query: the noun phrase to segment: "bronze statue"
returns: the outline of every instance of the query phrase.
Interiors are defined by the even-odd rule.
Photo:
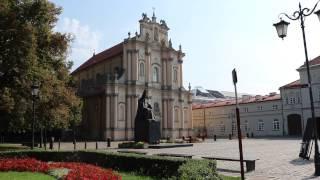
[[[139,98],[138,103],[138,108],[137,113],[135,119],[135,140],[136,142],[141,141],[151,143],[158,143],[160,138],[160,121],[156,121],[154,118],[152,110],[152,106],[148,103],[146,102],[147,94],[147,90],[144,90],[142,96]]]

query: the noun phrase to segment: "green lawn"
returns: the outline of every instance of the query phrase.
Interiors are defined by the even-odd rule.
[[[24,146],[23,146],[20,144],[0,144],[0,151],[16,150],[30,149],[30,147]]]
[[[240,180],[241,178],[240,177],[236,177],[228,176],[220,175],[223,179],[224,180]]]
[[[55,180],[55,178],[51,176],[44,174],[40,173],[28,172],[16,172],[11,171],[7,172],[0,172],[0,180]]]
[[[137,175],[135,173],[125,172],[120,172],[118,173],[122,176],[122,180],[153,180],[156,179],[149,176],[145,176]]]
[[[143,176],[134,174],[136,173],[124,172],[120,172],[118,173],[122,176],[122,180],[156,180],[156,178],[153,178],[149,176]],[[224,180],[239,180],[242,178],[238,177],[234,177],[221,175],[221,176],[223,179]]]

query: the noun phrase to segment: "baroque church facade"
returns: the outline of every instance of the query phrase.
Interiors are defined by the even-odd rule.
[[[83,107],[81,133],[87,138],[104,140],[110,138],[113,140],[134,140],[134,123],[137,110],[138,99],[142,94],[144,90],[147,90],[147,101],[152,106],[155,119],[160,121],[161,131],[161,136],[175,138],[192,135],[192,96],[191,92],[183,87],[183,58],[185,55],[182,50],[180,45],[178,50],[174,49],[171,42],[168,38],[168,32],[169,28],[164,20],[157,21],[154,13],[151,19],[144,12],[140,21],[140,33],[136,33],[132,38],[129,32],[128,37],[122,42],[112,47],[94,55],[76,69],[72,74],[77,83],[79,95],[83,98]]]

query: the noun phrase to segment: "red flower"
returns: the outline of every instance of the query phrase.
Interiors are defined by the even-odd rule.
[[[122,179],[120,175],[116,174],[110,169],[105,169],[95,166],[88,164],[83,163],[63,162],[57,162],[49,163],[40,161],[33,158],[2,158],[0,161],[0,171],[24,171],[41,172],[45,173],[52,169],[61,168],[65,168],[69,169],[69,173],[65,177],[66,180],[75,180],[73,179],[80,180],[120,180]]]

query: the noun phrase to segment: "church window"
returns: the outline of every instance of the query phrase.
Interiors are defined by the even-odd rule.
[[[178,115],[179,109],[177,108],[175,108],[174,113],[174,120],[175,122],[179,122],[179,113]]]
[[[178,74],[177,69],[175,69],[173,70],[174,74],[173,72],[173,78],[174,82],[177,82],[178,80]]]
[[[122,102],[120,105],[119,103],[119,107],[118,114],[119,112],[118,118],[119,116],[119,121],[124,121],[125,119],[125,106]]]
[[[154,67],[153,70],[153,82],[159,82],[159,68],[158,67]]]
[[[183,115],[184,117],[184,122],[187,123],[188,121],[188,109],[186,108],[185,107]]]
[[[159,40],[158,33],[158,29],[156,27],[154,30],[154,40],[157,41]]]
[[[139,67],[139,76],[143,77],[144,75],[145,77],[145,67],[143,62],[140,62]]]

